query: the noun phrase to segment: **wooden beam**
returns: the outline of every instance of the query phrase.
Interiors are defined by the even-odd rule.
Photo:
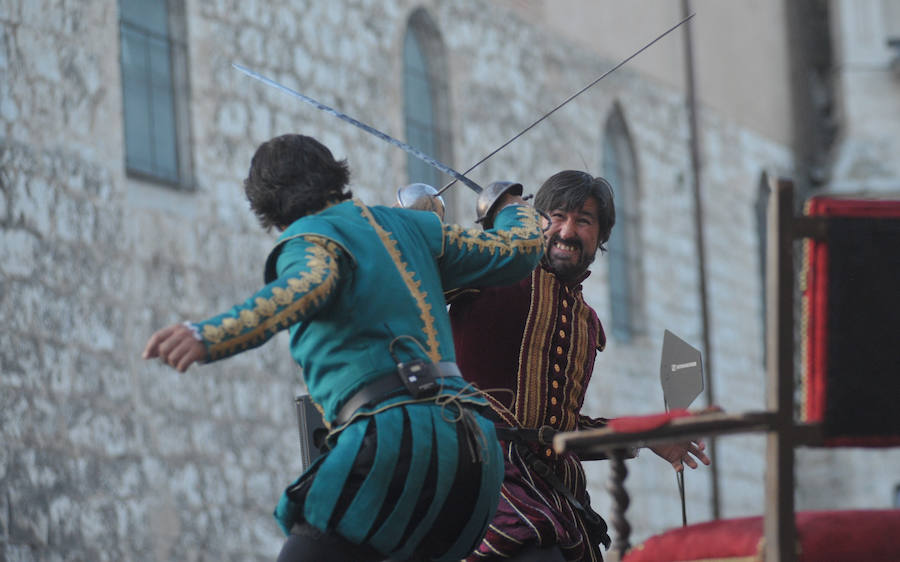
[[[765,515],[764,519],[765,559],[771,562],[793,562],[796,558],[794,543],[796,535],[794,516],[794,446],[793,439],[794,343],[794,305],[793,220],[794,216],[793,185],[790,180],[778,178],[774,183],[769,210],[769,233],[767,259],[767,341],[769,352],[767,360],[767,409],[775,414],[775,425],[767,435]]]
[[[613,449],[640,447],[707,436],[770,430],[775,426],[775,415],[768,412],[751,412],[738,414],[715,413],[701,414],[690,417],[676,418],[664,425],[651,430],[636,432],[618,432],[608,428],[590,429],[559,433],[554,436],[553,444],[556,452],[561,454],[567,451],[574,451],[584,460],[592,460],[593,455],[604,454]]]

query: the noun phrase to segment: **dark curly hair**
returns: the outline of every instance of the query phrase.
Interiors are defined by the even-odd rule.
[[[329,203],[352,198],[352,192],[347,188],[350,178],[350,172],[346,160],[336,161],[329,149],[312,137],[296,134],[289,134],[276,137],[260,145],[253,156],[248,175],[244,182],[244,190],[252,209],[265,229],[285,228],[301,217],[314,213],[324,208]]]
[[[597,202],[599,234],[598,241],[598,249],[602,252],[607,251],[604,245],[608,240],[615,222],[615,209],[613,191],[608,181],[601,177],[595,177],[586,172],[571,170],[565,170],[555,174],[546,180],[539,189],[535,197],[534,206],[537,210],[546,213],[559,209],[568,212],[580,209],[588,197],[594,197]]]

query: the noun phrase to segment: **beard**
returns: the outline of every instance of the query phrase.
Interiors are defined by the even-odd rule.
[[[591,263],[595,260],[596,254],[596,248],[586,251],[580,239],[576,237],[565,239],[561,238],[558,234],[554,234],[548,241],[547,250],[542,260],[549,268],[553,272],[560,278],[565,281],[570,281],[580,276],[586,272]],[[561,243],[575,248],[578,252],[577,259],[568,259],[564,257],[554,256],[554,244]]]

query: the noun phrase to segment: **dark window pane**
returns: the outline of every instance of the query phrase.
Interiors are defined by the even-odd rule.
[[[173,92],[170,68],[170,56],[168,43],[154,41],[150,51],[152,115],[151,140],[153,144],[154,168],[156,173],[163,178],[171,180],[177,180],[178,172],[176,150],[176,137],[173,98]]]
[[[430,156],[437,157],[437,141],[435,128],[433,99],[426,58],[413,29],[408,29],[404,41],[404,107],[407,143]],[[409,156],[407,160],[407,174],[410,182],[422,182],[434,186],[440,186],[439,171],[415,157]]]
[[[152,168],[151,148],[149,142],[150,138],[147,132],[151,129],[150,104],[149,73],[146,37],[133,29],[122,28],[122,49],[123,95],[125,130],[126,160],[128,168],[139,170],[149,173]]]
[[[638,266],[632,239],[637,219],[632,208],[635,195],[633,159],[623,118],[616,109],[607,121],[603,149],[603,164],[604,176],[613,187],[615,194],[615,202],[617,221],[607,244],[608,250],[610,305],[612,333],[618,340],[628,342],[635,332],[635,289],[633,285],[638,277],[634,269]]]
[[[135,26],[143,29],[144,31],[164,36],[168,36],[168,19],[167,4],[166,0],[120,0],[120,16],[123,21]]]
[[[609,251],[608,255],[612,326],[614,335],[621,340],[626,341],[632,336],[631,307],[631,289],[628,271],[629,266],[626,248],[626,239],[627,235],[624,230],[620,230],[625,224],[618,224],[614,229],[608,244]]]
[[[122,56],[123,104],[125,126],[126,164],[128,170],[175,183],[179,181],[178,152],[173,81],[166,1],[120,0],[121,16],[120,28]]]

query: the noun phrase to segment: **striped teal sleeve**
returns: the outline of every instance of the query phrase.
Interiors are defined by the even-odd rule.
[[[327,303],[336,294],[339,278],[339,253],[335,246],[325,243],[319,238],[295,238],[286,243],[278,259],[278,277],[244,302],[231,308],[226,312],[194,325],[207,349],[210,361],[222,359],[261,345],[279,331],[308,318]]]
[[[532,207],[525,205],[511,205],[501,210],[496,216],[494,228],[485,231],[453,225],[444,225],[444,251],[440,261],[442,280],[445,291],[465,287],[479,287],[512,284],[527,276],[538,264],[545,250],[545,243],[540,225],[539,216]]]

